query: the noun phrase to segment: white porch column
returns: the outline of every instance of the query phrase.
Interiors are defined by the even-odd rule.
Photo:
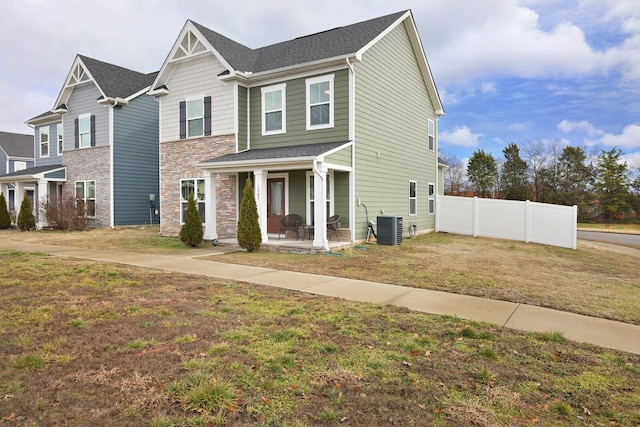
[[[205,220],[205,228],[204,239],[209,240],[213,240],[218,238],[217,233],[217,174],[208,172],[205,172],[205,195],[206,199]]]
[[[16,223],[20,212],[20,208],[25,194],[24,188],[24,184],[19,182],[17,182],[13,185],[15,185],[15,191],[14,195],[15,199],[14,202],[16,218]]]
[[[39,180],[37,184],[37,196],[33,203],[37,205],[36,210],[38,214],[36,228],[38,231],[49,224],[46,220],[46,205],[48,201],[49,194],[49,190],[48,181],[44,180]]]
[[[268,243],[267,222],[267,171],[263,170],[254,170],[254,194],[257,207],[259,225],[262,236],[262,243]]]
[[[327,229],[326,225],[327,219],[327,210],[326,206],[327,202],[326,196],[327,192],[327,172],[326,167],[323,162],[318,162],[314,168],[314,234],[313,247],[324,247],[326,251],[329,249],[327,237]]]

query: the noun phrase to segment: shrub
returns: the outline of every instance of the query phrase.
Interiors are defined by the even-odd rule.
[[[80,231],[88,229],[88,222],[81,209],[76,204],[76,198],[71,194],[65,196],[59,197],[52,200],[45,200],[41,203],[44,207],[44,212],[48,225],[55,229]]]
[[[11,224],[11,220],[6,201],[3,193],[0,193],[0,229],[6,229],[10,228]]]
[[[21,204],[20,211],[18,216],[17,225],[21,231],[27,231],[35,228],[35,220],[34,216],[32,212],[32,206],[29,197],[25,195]]]
[[[257,208],[251,179],[247,178],[241,203],[238,225],[237,238],[239,246],[246,249],[251,253],[260,249],[262,238],[261,231],[259,226]]]
[[[179,234],[180,240],[188,246],[196,247],[202,243],[203,239],[203,235],[202,220],[196,205],[194,194],[191,194],[188,201],[186,215],[184,222]]]

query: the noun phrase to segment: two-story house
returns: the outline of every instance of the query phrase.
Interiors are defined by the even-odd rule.
[[[41,208],[36,210],[39,227],[47,226],[42,208],[47,200],[61,195],[74,195],[77,203],[83,208],[90,225],[97,227],[154,223],[155,207],[159,205],[158,144],[158,103],[146,95],[157,73],[145,74],[77,54],[53,109],[31,119],[25,123],[34,128],[35,167],[0,178],[0,182],[13,182],[17,189],[35,187],[35,199]]]
[[[444,112],[411,12],[405,11],[256,49],[246,47],[192,21],[187,21],[172,48],[149,92],[160,100],[161,232],[167,235],[178,234],[189,194],[195,194],[205,229],[205,238],[216,239],[235,236],[243,186],[247,177],[252,176],[263,242],[278,232],[283,215],[295,213],[301,216],[303,224],[313,228],[313,247],[328,248],[327,218],[335,214],[340,215],[340,226],[350,241],[362,240],[367,234],[367,206],[373,216],[381,213],[403,217],[405,227],[424,232],[435,229],[435,194],[439,190],[437,120]]]
[[[34,162],[33,136],[31,135],[13,133],[0,131],[0,177],[6,174],[17,172],[34,166]],[[0,191],[4,193],[10,211],[15,209],[15,186],[12,184],[4,184],[0,183]]]

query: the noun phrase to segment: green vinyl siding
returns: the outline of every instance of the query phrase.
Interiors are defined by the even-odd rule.
[[[334,212],[341,216],[340,223],[341,228],[349,228],[349,173],[336,171],[334,174]]]
[[[303,223],[308,223],[306,216],[306,171],[304,170],[289,171],[288,181],[289,187],[288,202],[289,200],[289,213],[299,214],[303,219]]]
[[[238,135],[237,139],[238,143],[238,151],[245,151],[248,147],[248,116],[247,108],[248,88],[241,86],[237,86],[238,94]]]
[[[337,152],[325,157],[325,162],[332,164],[335,164],[348,167],[351,167],[352,161],[352,147],[346,147],[341,150]]]
[[[306,131],[306,91],[305,78],[301,78],[278,83],[286,83],[286,133],[262,136],[262,114],[261,87],[254,87],[250,89],[250,119],[251,129],[250,144],[252,149],[298,145],[312,143],[347,141],[349,133],[348,120],[349,101],[348,103],[349,87],[348,69],[327,73],[319,74],[318,76],[335,74],[334,85],[334,126],[330,128]]]
[[[436,161],[437,151],[428,151],[427,119],[435,120],[434,106],[430,99],[404,24],[397,27],[363,54],[363,62],[355,64],[356,82],[356,113],[355,132],[356,168],[355,199],[359,198],[367,205],[372,221],[382,209],[385,215],[403,216],[405,227],[415,223],[421,229],[435,228],[434,217],[427,214],[428,196],[428,183],[436,183]],[[409,180],[417,181],[417,215],[409,217]],[[366,234],[365,210],[356,206],[356,238],[363,238]]]
[[[150,206],[149,195],[154,194],[156,198],[156,209],[159,209],[160,202],[159,181],[159,147],[158,104],[156,100],[149,96],[141,95],[131,101],[128,105],[114,109],[113,138],[114,225],[129,225],[149,223]],[[158,217],[152,219],[157,224]]]

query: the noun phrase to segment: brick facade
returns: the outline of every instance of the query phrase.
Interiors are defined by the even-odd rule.
[[[91,148],[65,151],[63,160],[64,164],[67,168],[67,180],[62,190],[67,194],[75,194],[75,181],[95,181],[96,187],[96,215],[95,220],[89,221],[89,225],[97,227],[107,227],[111,225],[111,185],[110,162],[110,147],[95,147]]]
[[[203,138],[162,142],[160,146],[160,181],[161,233],[166,236],[177,236],[180,231],[181,188],[180,183],[182,179],[204,178],[205,173],[195,165],[221,155],[235,152],[235,135],[223,135]],[[237,175],[218,175],[215,184],[217,195],[216,217],[217,227],[217,234],[219,238],[232,237],[236,235],[237,187]],[[205,197],[206,209],[211,209],[211,195],[207,194]]]

